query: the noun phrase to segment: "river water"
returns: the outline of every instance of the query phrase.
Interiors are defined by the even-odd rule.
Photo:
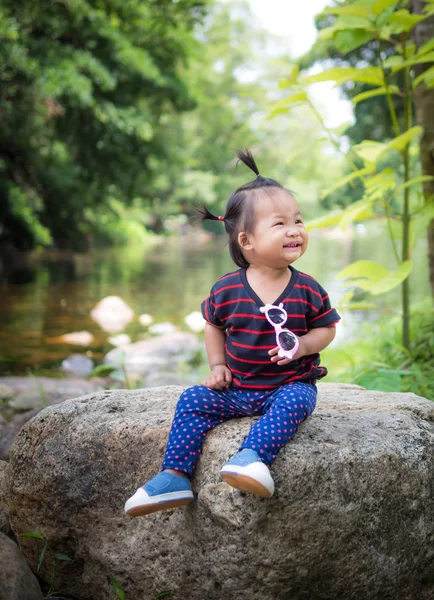
[[[53,373],[57,371],[62,360],[72,353],[87,353],[97,364],[112,347],[108,340],[109,334],[90,318],[90,311],[104,297],[113,295],[121,297],[135,312],[136,318],[124,329],[134,342],[148,335],[147,328],[140,324],[137,317],[144,313],[151,314],[155,322],[170,322],[183,330],[189,330],[183,319],[193,311],[200,310],[200,305],[214,282],[219,276],[235,268],[229,256],[225,238],[219,236],[205,241],[193,235],[185,238],[165,238],[150,249],[128,247],[96,250],[86,254],[65,254],[47,252],[34,256],[25,270],[25,276],[10,277],[8,282],[1,282],[0,341],[0,374]],[[308,251],[294,266],[316,278],[328,291],[336,307],[345,292],[335,275],[345,266],[359,259],[374,260],[390,268],[396,267],[386,232],[382,228],[361,229],[351,235],[320,231],[311,232]],[[357,335],[358,325],[379,317],[386,318],[400,309],[400,293],[397,289],[375,299],[379,310],[346,311],[337,338],[337,344]],[[426,241],[421,239],[414,253],[415,267],[411,277],[413,302],[428,294],[427,253]],[[67,333],[84,330],[90,332],[96,339],[87,349],[52,341],[57,337]]]

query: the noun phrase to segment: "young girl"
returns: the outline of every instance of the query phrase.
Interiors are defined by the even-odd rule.
[[[142,487],[126,502],[125,512],[134,517],[187,504],[193,500],[190,480],[206,434],[209,430],[231,418],[246,416],[261,416],[250,429],[237,454],[222,467],[221,476],[230,486],[265,497],[273,496],[274,484],[269,469],[281,448],[294,436],[299,426],[314,410],[316,403],[316,381],[326,375],[326,369],[320,365],[319,352],[328,346],[335,336],[335,325],[340,318],[331,306],[326,291],[311,277],[298,271],[291,265],[307,251],[308,238],[299,207],[291,192],[272,179],[262,177],[250,152],[237,152],[238,158],[258,175],[255,180],[237,189],[228,202],[224,216],[215,217],[205,208],[202,212],[203,218],[222,221],[229,236],[230,254],[240,269],[219,278],[201,307],[205,321],[205,343],[211,371],[202,384],[185,390],[179,399],[169,437],[161,472]]]

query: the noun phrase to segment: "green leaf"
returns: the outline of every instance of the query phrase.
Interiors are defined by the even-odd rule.
[[[434,218],[434,202],[429,202],[415,215],[411,222],[410,227],[410,248],[414,247],[415,243],[426,235],[426,230],[429,225]]]
[[[407,9],[402,9],[393,13],[390,17],[389,21],[393,28],[394,33],[400,33],[404,31],[408,32],[418,23],[428,17],[426,16],[412,14],[411,15]]]
[[[63,561],[72,561],[72,558],[65,554],[61,553],[54,553],[53,556],[55,559]]]
[[[422,131],[422,127],[418,126],[415,126],[410,129],[404,133],[388,142],[387,145],[388,148],[397,150],[401,152],[404,150],[414,137],[418,136]]]
[[[39,572],[43,562],[48,546],[49,545],[45,544],[40,554],[39,562],[38,563],[37,568],[37,572]]]
[[[308,84],[312,83],[328,81],[335,81],[337,86],[350,81],[357,82],[380,86],[384,85],[384,77],[381,68],[377,67],[363,67],[359,68],[345,67],[335,67],[314,75],[309,76],[304,79],[304,82]]]
[[[388,8],[391,7],[395,6],[397,4],[397,0],[377,0],[372,6],[371,8],[371,12],[375,15],[379,15],[380,14]]]
[[[387,150],[388,146],[382,143],[370,140],[366,140],[352,147],[358,156],[359,156],[367,163],[372,165],[376,163],[382,154]]]
[[[359,221],[368,219],[372,218],[373,214],[372,209],[372,202],[365,200],[361,200],[352,204],[347,208],[345,209],[341,220],[339,224],[342,229],[345,230],[349,224],[355,221]]]
[[[419,64],[428,63],[432,63],[434,60],[434,50],[425,54],[419,56],[418,54],[415,55],[410,59],[403,61],[401,60],[400,62],[396,61],[396,65],[394,62],[391,62],[391,59],[396,57],[391,57],[385,61],[385,66],[392,67],[393,72],[396,72],[406,67],[413,66]]]
[[[112,586],[117,596],[120,600],[126,600],[125,592],[117,580],[112,576],[110,576],[110,583]]]
[[[390,271],[377,263],[361,260],[346,267],[337,275],[338,279],[345,279],[349,280],[343,285],[355,285],[366,291],[374,295],[378,295],[387,292],[401,284],[409,275],[412,269],[412,261],[406,261],[401,264],[396,271]]]
[[[395,191],[395,195],[399,193],[408,187],[421,183],[427,182],[428,181],[432,181],[434,178],[433,176],[419,176],[409,180],[403,184],[397,187]]]
[[[401,392],[401,375],[392,371],[380,370],[376,373],[372,373],[366,374],[358,378],[359,385],[367,389],[389,392]]]
[[[309,84],[312,83],[328,81],[335,81],[338,85],[350,81],[356,81],[365,83],[382,84],[382,74],[380,69],[368,67],[364,68],[336,67],[313,75],[309,76],[304,79],[304,82]]]
[[[433,38],[420,46],[417,50],[417,52],[416,56],[421,56],[434,49],[434,38]]]
[[[421,83],[423,81],[426,85],[430,86],[430,84],[434,79],[434,66],[425,71],[420,75],[416,78],[414,79],[413,83],[413,87],[415,87]]]
[[[337,50],[345,54],[351,52],[375,38],[371,32],[360,29],[351,29],[343,31],[337,31],[333,37],[333,43]]]
[[[112,372],[116,370],[116,369],[117,368],[112,365],[107,365],[103,364],[96,366],[91,372],[89,376],[90,377],[96,376],[100,376],[102,377],[110,375]]]
[[[280,101],[276,103],[275,107],[269,115],[268,120],[279,114],[282,114],[288,112],[293,104],[306,101],[307,97],[306,92],[302,91]]]
[[[45,540],[41,533],[37,530],[35,530],[31,532],[27,532],[19,534],[21,536],[19,537],[29,538],[33,538],[41,540],[45,542]]]
[[[382,95],[386,95],[387,91],[385,87],[380,87],[374,89],[363,92],[357,95],[352,98],[352,103],[355,104],[366,99]],[[399,94],[399,88],[396,86],[388,86],[388,92],[392,94]]]
[[[351,5],[336,7],[327,8],[321,12],[323,14],[346,15],[360,17],[369,17],[370,11],[368,7],[360,4],[353,4]]]
[[[340,222],[342,216],[343,210],[333,210],[335,211],[328,212],[327,215],[311,220],[306,223],[306,229],[309,230],[319,228],[328,227],[336,225]]]
[[[321,196],[322,200],[324,198],[337,189],[349,183],[358,178],[363,179],[364,176],[372,172],[372,169],[368,168],[364,168],[353,172],[343,177],[336,181],[332,187],[322,193]]]

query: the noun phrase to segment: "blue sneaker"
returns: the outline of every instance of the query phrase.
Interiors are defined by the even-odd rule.
[[[125,512],[129,515],[134,517],[146,515],[161,510],[169,509],[190,503],[194,498],[189,481],[187,477],[180,477],[168,472],[162,471],[148,482],[142,487],[138,489],[132,497],[128,499],[125,505]]]
[[[238,453],[224,465],[220,472],[222,477],[228,484],[237,489],[250,492],[263,497],[271,497],[274,492],[274,482],[267,466],[261,460],[257,452],[251,449],[244,449]]]

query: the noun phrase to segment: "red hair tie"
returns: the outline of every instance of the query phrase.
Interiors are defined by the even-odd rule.
[[[224,221],[224,217],[222,216],[218,216],[218,220],[220,221]]]

